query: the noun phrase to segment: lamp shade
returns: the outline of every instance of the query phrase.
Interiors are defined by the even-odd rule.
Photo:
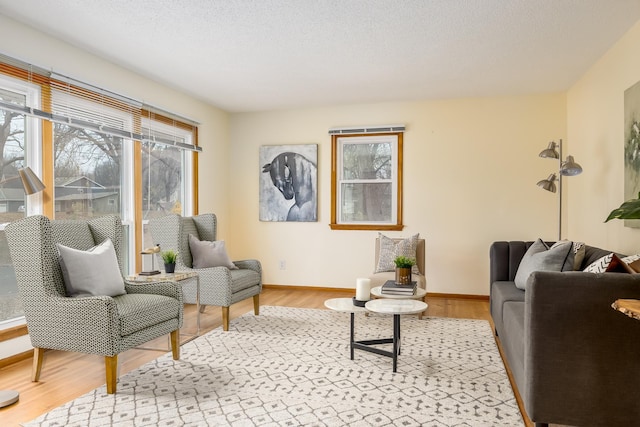
[[[557,150],[556,149],[557,145],[555,141],[551,141],[546,149],[545,149],[539,153],[539,157],[546,158],[551,158],[558,159],[560,156]]]
[[[39,192],[45,189],[45,186],[39,178],[35,174],[30,167],[26,167],[18,170],[24,189],[24,190],[27,195],[31,195]]]
[[[581,166],[574,160],[573,156],[567,156],[566,160],[561,164],[560,170],[560,174],[564,176],[572,176],[579,175],[583,171]]]
[[[549,176],[546,180],[541,180],[537,182],[537,185],[543,189],[554,193],[556,192],[556,186],[555,182],[557,179],[557,177],[555,173]]]

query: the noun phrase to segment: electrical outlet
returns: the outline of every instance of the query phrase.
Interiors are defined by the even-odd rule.
[[[280,268],[280,270],[286,270],[286,261],[284,260],[280,260],[279,264]]]

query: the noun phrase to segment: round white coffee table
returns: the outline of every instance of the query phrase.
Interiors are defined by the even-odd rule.
[[[416,314],[424,312],[428,306],[425,302],[412,299],[389,299],[383,298],[368,301],[365,305],[366,310],[376,313],[393,315],[393,338],[363,341],[354,343],[356,348],[393,358],[393,372],[397,372],[397,358],[400,353],[400,316],[404,314]],[[385,344],[392,343],[394,348],[391,352],[368,346],[375,344]]]
[[[397,299],[411,299],[424,301],[426,304],[426,299],[427,291],[422,288],[416,288],[415,294],[411,295],[406,295],[390,294],[382,293],[382,286],[378,286],[371,289],[370,293],[374,298]],[[418,318],[421,319],[423,314],[422,312],[418,313]]]

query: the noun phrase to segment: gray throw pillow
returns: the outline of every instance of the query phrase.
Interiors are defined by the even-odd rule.
[[[568,256],[563,266],[562,271],[577,271],[581,270],[582,263],[584,259],[586,247],[584,242],[573,242],[566,240],[562,240],[555,243],[550,249],[553,249],[558,246],[564,244],[568,242],[572,244],[572,246]]]
[[[65,286],[68,296],[78,297],[83,296],[115,296],[125,294],[124,282],[119,267],[112,240],[108,239],[100,244],[86,251],[70,248],[58,243],[57,247],[60,257],[60,262]]]
[[[416,260],[416,253],[419,237],[419,233],[407,238],[399,241],[395,241],[379,232],[379,237],[380,241],[379,246],[379,252],[378,263],[374,273],[395,271],[395,266],[394,259],[399,256],[404,256]],[[416,263],[412,268],[412,274],[419,274],[419,270]]]
[[[232,269],[238,269],[230,259],[227,253],[225,243],[223,240],[219,241],[201,241],[193,235],[189,233],[189,245],[193,261],[192,264],[193,268],[197,269],[223,266]]]
[[[527,280],[533,271],[556,271],[560,272],[567,261],[569,254],[572,249],[572,242],[568,241],[559,243],[550,249],[547,246],[541,239],[537,239],[529,248],[523,257],[517,270],[514,282],[517,288],[525,290]]]

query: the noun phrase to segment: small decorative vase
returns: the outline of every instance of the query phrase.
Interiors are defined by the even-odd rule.
[[[395,278],[396,283],[405,285],[406,284],[410,284],[411,282],[411,270],[413,270],[409,267],[410,268],[396,268],[395,273],[396,273]]]
[[[175,272],[175,263],[167,264],[165,262],[164,266],[165,272],[169,274]]]

